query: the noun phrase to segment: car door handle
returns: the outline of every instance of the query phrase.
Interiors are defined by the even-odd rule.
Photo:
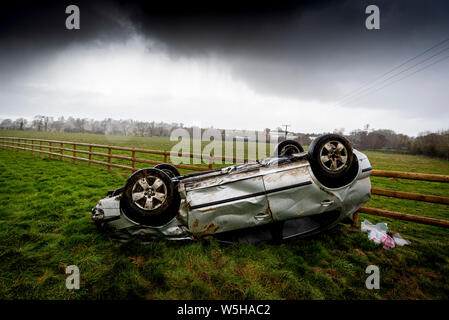
[[[270,216],[270,214],[264,213],[259,213],[261,214],[257,214],[254,218],[259,221],[263,220],[268,217]]]
[[[325,200],[321,201],[321,206],[327,207],[328,206],[332,205],[334,202],[334,200]]]

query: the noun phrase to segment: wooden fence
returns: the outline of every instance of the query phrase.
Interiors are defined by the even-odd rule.
[[[32,154],[37,153],[41,156],[45,154],[52,158],[63,160],[64,158],[71,159],[75,165],[79,162],[87,162],[90,167],[91,163],[106,166],[109,172],[112,168],[116,168],[134,171],[140,170],[135,164],[140,163],[155,165],[162,163],[168,163],[170,157],[178,156],[182,158],[183,154],[175,154],[168,151],[133,148],[105,145],[76,142],[54,140],[11,137],[0,137],[0,147],[18,151],[30,151]],[[449,227],[449,221],[385,210],[375,208],[363,207],[353,215],[354,224],[357,225],[358,221],[358,212],[374,215],[431,225],[445,227]],[[444,197],[389,190],[378,189],[372,188],[371,193],[375,195],[441,204],[449,205],[449,198]],[[444,175],[377,170],[373,170],[372,175],[374,176],[437,182],[449,183],[449,175]],[[204,171],[213,169],[213,164],[214,160],[233,162],[248,162],[248,159],[219,157],[189,154],[190,159],[202,159],[208,161],[208,166],[199,166],[180,164],[173,164],[179,168],[196,171]],[[148,154],[161,156],[161,160],[146,159],[137,157],[136,154]],[[112,163],[112,159],[117,159],[129,162],[130,165]],[[113,154],[113,151],[129,152],[129,156],[121,154]],[[105,158],[104,160],[99,160],[93,159],[93,156]],[[106,150],[103,152],[97,152],[92,149]],[[86,157],[80,157],[79,154],[86,155]],[[79,149],[82,147],[88,150]]]

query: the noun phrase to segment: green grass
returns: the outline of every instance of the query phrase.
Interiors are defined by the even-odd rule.
[[[359,229],[342,223],[328,232],[306,239],[300,239],[279,245],[266,244],[250,245],[242,244],[220,245],[216,242],[176,242],[160,241],[145,245],[136,242],[120,243],[97,231],[90,218],[90,208],[111,189],[122,186],[127,179],[118,174],[38,156],[27,153],[0,149],[0,299],[254,299],[447,299],[449,295],[449,283],[447,276],[449,269],[449,230],[442,228],[360,214],[360,221],[366,218],[373,222],[386,221],[393,232],[398,232],[412,242],[411,246],[401,247],[388,251],[368,241],[366,236]],[[379,169],[449,174],[449,162],[421,157],[367,152],[373,167]],[[449,219],[448,206],[376,196],[366,205],[375,207],[440,218]],[[47,138],[105,143],[103,139],[111,140],[108,144],[165,149],[168,138],[132,138],[71,134],[58,134]],[[448,184],[372,177],[373,187],[449,196]],[[81,273],[81,290],[67,290],[65,286],[65,267],[72,264],[78,265]],[[371,264],[379,266],[381,274],[381,289],[372,291],[365,288],[365,268]],[[45,137],[43,133],[25,132],[24,136],[29,137],[33,134]]]

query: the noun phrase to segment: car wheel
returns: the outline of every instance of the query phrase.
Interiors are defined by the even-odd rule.
[[[156,169],[162,170],[164,172],[171,178],[179,177],[180,175],[179,170],[178,172],[177,168],[172,165],[164,163],[160,164],[159,164],[154,167]]]
[[[161,170],[153,168],[138,170],[127,180],[121,200],[121,207],[125,215],[131,220],[144,225],[153,226],[160,226],[165,224],[172,220],[176,215],[179,204],[179,196],[177,197],[173,182],[167,174]]]
[[[356,177],[358,170],[358,162],[353,152],[350,142],[342,136],[334,134],[328,134],[315,138],[312,142],[308,151],[309,161],[314,175],[321,183],[327,187],[334,188],[340,187],[348,184]]]
[[[273,156],[277,157],[290,156],[295,153],[299,153],[304,152],[304,150],[302,146],[297,142],[293,140],[284,140],[277,145],[273,153]]]

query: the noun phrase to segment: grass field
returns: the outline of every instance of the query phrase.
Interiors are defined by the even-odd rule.
[[[0,299],[7,299],[129,299],[133,298],[152,299],[418,299],[447,299],[449,295],[449,230],[442,228],[360,214],[361,221],[366,218],[373,222],[386,221],[393,232],[398,232],[413,244],[387,251],[371,243],[359,229],[342,223],[331,231],[306,239],[300,239],[279,245],[266,244],[250,245],[239,244],[221,245],[215,242],[156,242],[146,245],[136,242],[120,243],[97,231],[90,220],[90,208],[111,189],[122,186],[126,180],[122,175],[48,158],[0,148]],[[165,138],[111,137],[97,135],[41,133],[37,132],[9,132],[1,131],[0,135],[34,137],[169,150],[174,143]],[[449,162],[424,157],[367,152],[373,167],[379,169],[449,174]],[[448,206],[374,196],[368,206],[445,219],[449,219]],[[372,177],[373,187],[438,195],[449,196],[449,184]],[[65,285],[65,267],[73,264],[78,265],[81,273],[81,290],[66,290]],[[381,289],[372,291],[365,288],[365,268],[371,264],[379,266],[381,274]]]

